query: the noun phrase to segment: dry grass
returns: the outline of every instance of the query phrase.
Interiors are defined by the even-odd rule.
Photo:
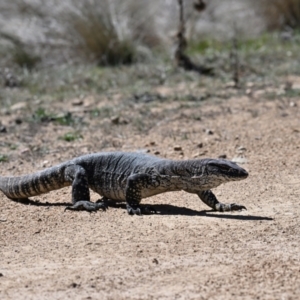
[[[258,7],[262,9],[267,25],[268,29],[272,30],[277,29],[284,29],[287,27],[295,29],[300,28],[300,0],[272,0],[274,1],[266,0],[259,0],[255,2],[258,6]]]
[[[3,25],[1,31],[14,36],[19,44],[0,35],[0,67],[11,67],[17,65],[33,70],[36,66],[46,67],[60,65],[64,63],[79,63],[95,62],[101,65],[108,65],[127,64],[147,58],[154,57],[152,49],[158,54],[165,58],[166,53],[170,54],[173,46],[172,38],[178,26],[177,1],[155,0],[151,1],[121,0],[65,0],[57,2],[56,0],[18,0],[14,1],[0,1],[0,25]],[[251,20],[264,18],[270,29],[282,28],[288,26],[294,28],[299,27],[300,19],[300,0],[262,0],[250,1],[228,0],[224,1],[216,0],[206,1],[207,8],[201,15],[193,9],[194,0],[185,0],[186,30],[186,35],[190,42],[205,43],[214,36],[222,41],[232,35],[232,25],[233,20],[237,22],[241,35],[247,36],[247,30],[258,33],[258,29],[253,29],[256,25]],[[239,26],[241,17],[245,26]],[[158,45],[162,51],[155,51]]]
[[[87,57],[97,61],[98,64],[103,65],[111,65],[132,63],[134,61],[135,53],[135,48],[132,42],[128,40],[120,38],[110,17],[105,16],[98,12],[94,11],[92,7],[88,6],[81,16],[74,16],[72,19],[71,24],[75,32],[79,38],[78,49],[80,53]]]
[[[153,26],[153,21],[147,12],[146,6],[135,1],[129,1],[126,5],[121,3],[119,8],[115,3],[104,1],[100,3],[96,1],[84,3],[84,6],[78,6],[76,12],[71,14],[67,19],[69,23],[67,27],[72,35],[76,38],[72,41],[75,42],[78,55],[80,55],[97,62],[100,65],[108,65],[129,64],[135,62],[138,57],[137,49],[140,44],[150,47],[154,47],[159,45],[160,41],[159,37],[156,33]]]
[[[32,49],[29,49],[30,47],[22,42],[20,38],[11,34],[6,33],[0,31],[0,38],[4,39],[8,42],[9,46],[8,47],[9,51],[5,51],[8,53],[7,55],[13,64],[15,64],[22,68],[27,68],[25,69],[31,70],[36,67],[36,66],[40,61],[40,57],[36,55]]]

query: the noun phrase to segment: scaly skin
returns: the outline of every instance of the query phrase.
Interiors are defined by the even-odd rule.
[[[247,178],[248,174],[244,169],[232,162],[224,160],[208,159],[179,161],[164,159],[149,155],[137,153],[115,152],[104,152],[82,156],[33,174],[15,177],[0,177],[0,190],[10,199],[25,199],[68,186],[72,185],[72,206],[65,209],[95,211],[99,209],[106,209],[106,204],[102,202],[94,203],[90,201],[89,188],[107,199],[126,201],[127,213],[132,214],[152,213],[156,211],[148,207],[141,207],[140,203],[143,198],[166,192],[183,190],[187,192],[197,194],[201,200],[214,210],[222,212],[246,209],[244,206],[236,204],[224,204],[219,202],[210,190],[223,183],[240,180]]]

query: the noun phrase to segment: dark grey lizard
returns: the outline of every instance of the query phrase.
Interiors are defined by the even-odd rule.
[[[201,200],[214,210],[222,212],[246,209],[243,205],[234,204],[224,204],[219,202],[210,190],[223,183],[245,179],[249,174],[235,163],[226,160],[210,159],[200,159],[176,161],[139,153],[113,152],[105,152],[81,156],[77,158],[29,175],[14,177],[0,177],[0,190],[10,199],[23,199],[72,185],[72,205],[66,209],[93,211],[106,208],[105,201],[95,203],[90,201],[90,195],[89,188],[101,195],[103,199],[120,200],[126,201],[127,210],[129,214],[137,214],[155,212],[151,208],[139,206],[141,199],[165,192],[182,190],[191,193],[197,194]]]

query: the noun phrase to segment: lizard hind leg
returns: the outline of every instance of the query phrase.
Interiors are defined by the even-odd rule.
[[[94,203],[90,201],[90,194],[87,176],[84,168],[78,165],[69,165],[65,170],[65,179],[72,182],[72,201],[73,205],[65,208],[65,210],[83,210],[91,212],[96,211],[100,209],[106,210],[107,207],[104,202]]]

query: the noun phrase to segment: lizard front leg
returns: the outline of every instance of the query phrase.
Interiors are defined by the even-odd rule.
[[[239,210],[246,209],[246,207],[241,205],[235,204],[236,203],[228,204],[220,203],[217,199],[216,197],[211,190],[206,190],[197,193],[199,197],[203,202],[216,211],[222,212],[229,211],[235,211]]]
[[[86,174],[86,172],[84,168],[78,165],[71,165],[66,168],[64,172],[65,172],[65,180],[72,182],[72,201],[73,205],[64,209],[67,210],[85,210],[90,212],[95,211],[101,209],[105,210],[107,208],[104,202],[94,203],[90,201],[90,195],[88,181]]]
[[[152,212],[156,213],[156,211],[146,206],[147,207],[142,207],[140,206],[140,202],[142,198],[142,190],[148,188],[153,184],[153,179],[151,175],[145,174],[135,174],[128,177],[127,182],[125,193],[126,201],[126,205],[128,214],[132,215],[136,214],[137,215],[141,215],[142,213],[147,214],[152,213]]]

